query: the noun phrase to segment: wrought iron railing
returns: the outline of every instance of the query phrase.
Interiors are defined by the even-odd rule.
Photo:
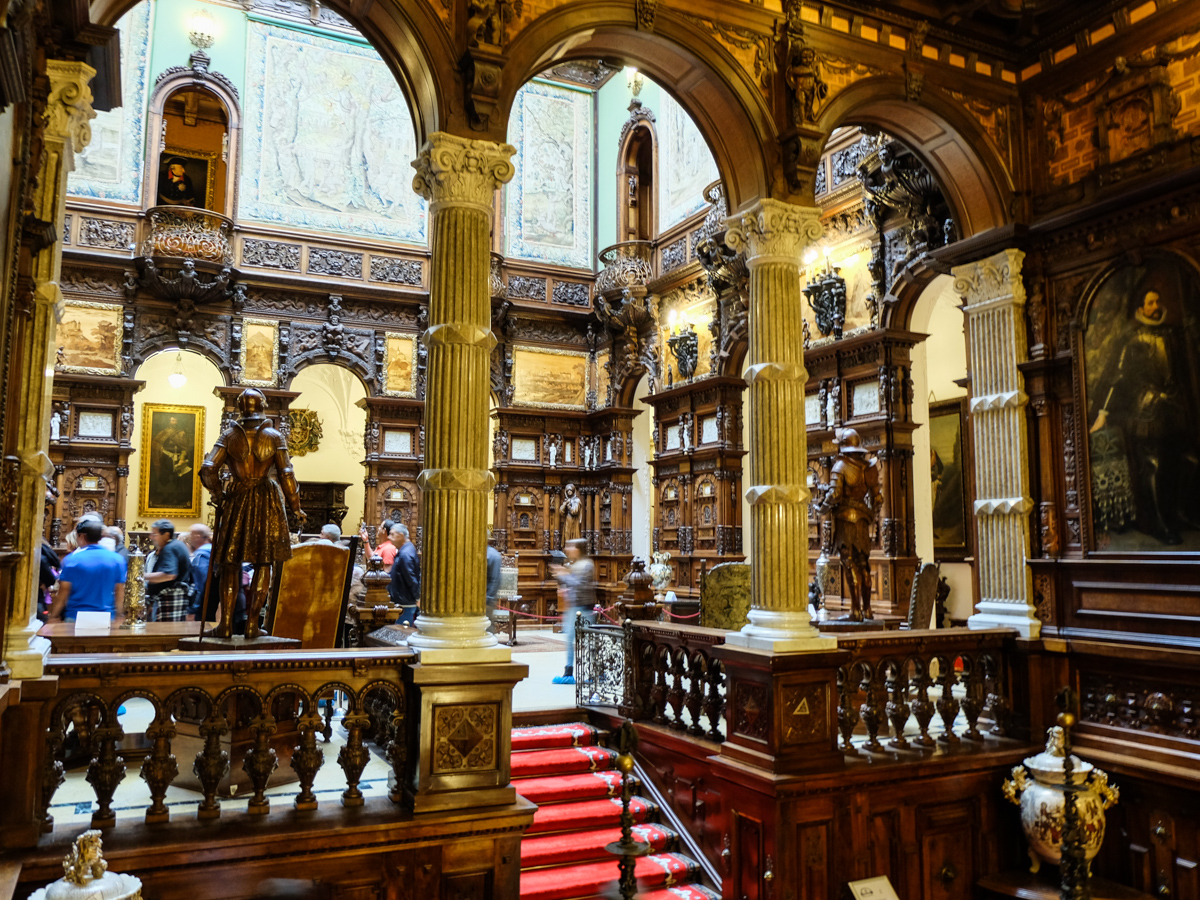
[[[229,266],[234,263],[233,238],[234,223],[231,219],[209,210],[180,206],[157,206],[146,211],[147,237],[138,244],[137,255],[143,257],[188,259],[211,262]]]

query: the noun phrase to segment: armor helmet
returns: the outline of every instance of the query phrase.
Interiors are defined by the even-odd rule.
[[[252,388],[247,388],[239,396],[237,402],[238,409],[244,418],[256,418],[262,416],[266,405],[266,400],[262,392]]]
[[[861,437],[854,428],[846,428],[841,430],[838,436],[838,444],[840,452],[846,454],[865,454],[866,450],[861,445]]]

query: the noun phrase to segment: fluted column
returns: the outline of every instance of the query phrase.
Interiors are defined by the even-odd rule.
[[[973,425],[976,481],[977,559],[981,599],[967,626],[977,628],[1008,626],[1019,629],[1023,636],[1037,638],[1041,628],[1031,601],[1030,576],[1026,563],[1030,547],[1029,452],[1023,375],[1017,366],[1028,358],[1024,317],[1025,292],[1021,274],[1024,252],[1011,248],[979,262],[954,268],[955,289],[964,299],[970,357],[970,409]]]
[[[40,678],[50,643],[36,634],[40,624],[34,616],[36,578],[43,523],[45,493],[54,469],[47,454],[58,311],[63,297],[59,286],[62,256],[60,238],[63,228],[67,176],[74,168],[74,154],[84,149],[91,138],[90,120],[95,117],[90,84],[96,70],[82,62],[50,60],[46,64],[50,89],[47,103],[43,150],[34,201],[33,217],[46,224],[53,241],[38,253],[33,266],[33,296],[25,315],[16,315],[12,342],[14,357],[10,371],[20,378],[16,426],[16,547],[25,554],[14,570],[13,597],[5,638],[4,657],[16,679]]]
[[[431,134],[415,163],[414,189],[430,202],[431,254],[429,326],[422,339],[428,349],[425,406],[424,468],[418,481],[421,491],[423,538],[421,613],[409,645],[420,650],[422,663],[491,662],[510,659],[512,654],[487,632],[485,559],[487,508],[494,479],[489,468],[489,365],[494,340],[490,315],[490,273],[491,229],[494,192],[514,175],[513,146],[458,137],[440,132]]]
[[[727,638],[727,643],[775,652],[826,651],[836,646],[836,638],[825,638],[812,626],[807,610],[807,458],[804,393],[807,374],[804,366],[800,272],[803,250],[823,234],[818,209],[764,199],[748,212],[727,218],[726,243],[744,253],[749,271],[748,356],[747,382],[749,386],[749,484],[745,493],[750,509],[752,594],[748,626]]]

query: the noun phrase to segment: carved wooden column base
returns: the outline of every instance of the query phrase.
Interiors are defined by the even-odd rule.
[[[515,788],[510,785],[510,766],[513,686],[528,675],[528,667],[522,664],[478,662],[478,651],[470,664],[417,664],[404,669],[409,708],[410,746],[416,746],[416,753],[408,760],[405,783],[398,784],[394,775],[389,778],[389,795],[417,813],[514,804],[517,800]]]

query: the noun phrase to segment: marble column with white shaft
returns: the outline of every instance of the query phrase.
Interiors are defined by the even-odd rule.
[[[1026,562],[1031,547],[1029,454],[1024,379],[1018,365],[1028,359],[1024,313],[1026,296],[1021,274],[1024,252],[1009,248],[979,262],[953,268],[956,292],[963,297],[970,356],[970,409],[973,427],[976,481],[974,510],[977,522],[980,601],[967,623],[970,628],[1016,627],[1024,637],[1037,638],[1041,628],[1031,601],[1030,575]]]
[[[487,631],[489,621],[485,613],[487,509],[494,478],[489,468],[489,367],[494,338],[491,328],[490,289],[491,230],[494,192],[514,175],[513,146],[435,132],[430,134],[415,163],[414,189],[429,202],[431,241],[429,327],[421,338],[428,350],[424,420],[424,469],[419,477],[423,530],[421,611],[409,644],[420,653],[422,664],[507,661],[512,652]]]
[[[836,648],[836,638],[821,636],[808,615],[807,572],[808,517],[807,450],[804,394],[807,377],[803,356],[801,265],[803,251],[823,234],[819,210],[763,198],[748,211],[727,218],[726,243],[744,254],[749,272],[748,335],[749,485],[745,492],[750,509],[751,571],[751,606],[748,625],[727,637],[727,644],[774,652],[827,651]]]

